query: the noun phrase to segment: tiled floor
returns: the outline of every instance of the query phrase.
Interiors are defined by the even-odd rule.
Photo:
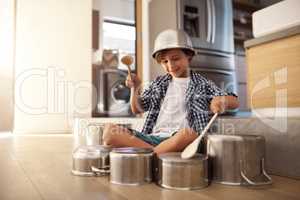
[[[271,187],[257,188],[233,186],[226,186],[218,184],[213,184],[204,189],[195,191],[178,191],[163,189],[153,183],[141,186],[123,186],[110,184],[109,177],[83,177],[73,176],[70,172],[72,161],[71,153],[72,151],[72,135],[23,135],[15,136],[4,134],[0,134],[0,200],[35,200],[39,199],[56,200],[87,200],[91,199],[100,200],[104,199],[129,200],[157,200],[161,199],[180,200],[187,199],[192,200],[201,199],[208,200],[219,199],[238,200],[243,199],[248,200],[259,199],[264,200],[268,199],[273,200],[293,200],[300,199],[300,181],[274,176],[273,175],[274,183]]]

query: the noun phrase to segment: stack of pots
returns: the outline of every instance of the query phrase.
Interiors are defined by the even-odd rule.
[[[264,137],[255,135],[207,135],[204,140],[204,144],[206,150],[205,154],[196,154],[193,158],[187,159],[182,159],[179,153],[171,153],[161,154],[156,158],[153,153],[153,149],[141,148],[112,148],[102,145],[79,146],[73,153],[73,163],[72,172],[74,175],[87,176],[99,176],[110,175],[110,182],[115,184],[128,185],[139,185],[152,182],[154,179],[159,186],[170,189],[187,190],[199,189],[208,186],[209,180],[217,183],[233,185],[262,185],[271,184],[272,181],[265,171],[264,167],[265,157],[265,141]]]
[[[80,146],[74,150],[73,155],[73,159],[72,172],[74,175],[85,176],[101,176],[109,174],[110,163],[109,158],[109,153],[111,149],[110,147],[101,145],[92,145],[88,146]]]
[[[102,145],[90,145],[86,146],[81,146],[75,149],[73,153],[73,161],[72,172],[74,175],[85,176],[101,176],[110,175],[110,182],[115,184],[128,185],[140,185],[151,182],[153,177],[152,169],[153,161],[153,150],[145,148],[115,148],[111,149],[110,147]]]
[[[198,189],[208,186],[208,180],[218,183],[229,185],[252,185],[254,186],[267,185],[272,183],[271,177],[266,173],[264,166],[265,158],[265,140],[263,136],[253,135],[209,135],[204,138],[205,154],[196,154],[192,159],[183,159],[180,157],[180,153],[170,153],[159,155],[158,174],[157,182],[160,186],[171,189],[187,190]]]

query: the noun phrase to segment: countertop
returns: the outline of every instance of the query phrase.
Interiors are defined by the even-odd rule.
[[[257,45],[269,42],[271,42],[271,41],[283,38],[295,35],[300,33],[300,25],[298,26],[297,26],[284,30],[264,36],[252,39],[245,41],[244,46],[245,48],[249,48]]]
[[[180,200],[186,199],[193,200],[199,199],[210,200],[220,199],[237,200],[243,199],[244,200],[293,200],[300,199],[300,181],[292,179],[276,176],[272,176],[274,184],[271,186],[260,188],[233,186],[227,186],[213,183],[208,187],[204,189],[192,191],[179,191],[163,189],[153,183],[140,186],[123,186],[111,184],[108,177],[85,177],[73,176],[70,172],[72,164],[71,154],[72,150],[72,134],[40,135],[20,135],[0,134],[0,172],[1,176],[0,183],[0,200],[43,200],[47,199],[52,200],[94,200],[106,200],[110,199],[119,200],[157,200],[161,199]]]

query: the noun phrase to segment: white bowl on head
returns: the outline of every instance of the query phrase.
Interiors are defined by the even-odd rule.
[[[284,0],[284,1],[277,3],[273,5],[260,10],[253,13],[253,34],[254,38],[263,36],[280,31],[300,25],[300,1],[298,0]]]

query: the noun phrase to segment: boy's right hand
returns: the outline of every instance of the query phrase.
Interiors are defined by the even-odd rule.
[[[141,81],[136,74],[131,73],[131,79],[129,75],[127,77],[125,83],[127,87],[132,88],[137,88],[141,85]]]

